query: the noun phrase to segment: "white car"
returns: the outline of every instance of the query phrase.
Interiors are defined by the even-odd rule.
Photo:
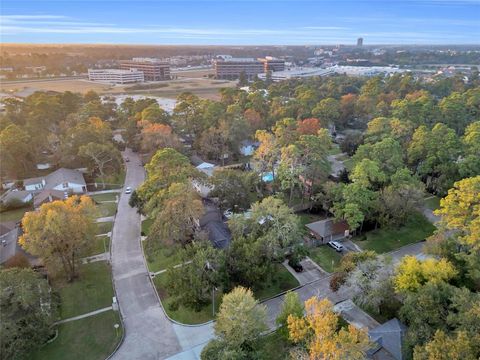
[[[228,209],[224,211],[223,214],[225,218],[230,219],[232,218],[233,214],[232,210],[230,209]]]
[[[132,188],[130,187],[126,187],[125,192],[127,194],[131,194],[132,190]]]
[[[330,241],[329,243],[328,241],[328,245],[330,246],[338,252],[340,252],[344,249],[343,245],[338,242],[334,241]]]

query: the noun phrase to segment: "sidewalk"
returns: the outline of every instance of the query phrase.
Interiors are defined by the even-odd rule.
[[[112,306],[111,306],[97,310],[81,315],[59,321],[54,324],[56,325],[77,320],[92,316],[111,310],[113,310]]]

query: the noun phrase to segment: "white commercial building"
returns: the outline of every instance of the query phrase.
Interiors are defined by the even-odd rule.
[[[396,67],[386,66],[334,66],[330,68],[336,73],[339,74],[343,74],[351,76],[373,76],[383,74],[385,75],[405,72],[405,70]]]
[[[317,76],[324,76],[329,75],[335,73],[331,68],[323,69],[325,68],[302,67],[297,68],[293,68],[288,70],[273,72],[271,73],[271,77],[272,81],[279,81],[291,79],[296,78],[301,78]],[[259,79],[264,80],[266,79],[267,74],[263,73],[258,75]]]
[[[135,69],[130,69],[126,70],[122,69],[88,69],[88,75],[90,81],[95,81],[108,83],[121,84],[133,83],[140,82],[144,82],[144,73]]]

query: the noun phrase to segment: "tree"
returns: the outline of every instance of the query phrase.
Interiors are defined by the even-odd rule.
[[[263,331],[267,330],[266,321],[266,309],[264,305],[260,305],[253,295],[252,291],[241,287],[237,287],[223,297],[216,323],[214,324],[215,334],[226,349],[234,350],[241,350],[245,352],[255,349],[255,340],[260,336]]]
[[[164,194],[164,197],[161,202],[161,206],[157,203],[154,209],[147,208],[154,219],[149,238],[149,242],[158,240],[167,245],[179,244],[183,246],[191,242],[197,226],[197,222],[204,213],[204,208],[201,200],[199,196],[189,183],[173,183]]]
[[[355,163],[356,164],[365,159],[369,159],[376,162],[387,177],[391,176],[398,170],[405,167],[403,159],[403,150],[399,142],[390,137],[387,137],[380,141],[373,144],[368,144],[360,145],[353,158]]]
[[[0,327],[2,338],[0,350],[2,357],[10,359],[23,359],[46,342],[52,334],[52,326],[56,317],[56,305],[47,281],[31,269],[12,268],[0,271],[0,312],[1,316]]]
[[[172,267],[167,270],[167,287],[169,295],[173,300],[174,307],[181,305],[199,312],[203,306],[210,303],[213,289],[219,285],[220,275],[219,270],[222,265],[222,259],[221,254],[208,243],[198,242],[187,246],[181,253],[180,256],[182,266]]]
[[[145,167],[147,173],[146,180],[137,191],[142,202],[145,202],[150,210],[153,210],[162,204],[157,200],[163,197],[166,189],[173,183],[186,183],[189,179],[199,177],[199,173],[190,163],[189,159],[175,150],[170,148],[166,148],[157,151],[150,161]]]
[[[357,183],[367,188],[377,188],[383,183],[387,180],[385,173],[381,169],[379,164],[375,161],[365,158],[356,164],[350,176],[353,182]]]
[[[277,331],[281,333],[284,338],[288,339],[289,335],[288,324],[288,317],[291,315],[299,318],[303,316],[304,312],[304,307],[300,300],[298,293],[290,291],[288,291],[285,295],[280,311],[276,319],[276,324],[280,327]]]
[[[296,343],[305,343],[307,349],[310,355],[310,359],[343,359],[362,360],[366,358],[366,352],[370,349],[371,345],[367,332],[362,329],[358,329],[350,324],[347,329],[343,328],[337,331],[339,317],[334,313],[332,303],[327,299],[318,300],[315,296],[305,301],[306,317],[299,317],[291,315],[287,319],[290,339]]]
[[[477,335],[472,336],[465,331],[460,331],[455,334],[457,335],[448,336],[443,330],[437,330],[432,340],[427,343],[423,346],[415,346],[413,358],[415,360],[475,360],[479,358],[480,354],[480,337]]]
[[[443,259],[438,260],[430,258],[422,261],[413,256],[404,256],[396,269],[396,275],[394,280],[395,290],[400,293],[414,292],[427,283],[436,283],[444,281],[448,281],[457,275],[457,270],[447,260]]]
[[[339,120],[341,115],[340,110],[340,104],[338,100],[331,98],[327,98],[322,100],[314,107],[312,111],[312,115],[327,123],[333,124],[337,124]]]
[[[389,259],[383,256],[358,262],[354,269],[348,273],[344,286],[347,291],[352,294],[355,303],[364,308],[369,309],[378,314],[381,312],[382,308],[387,307],[394,301],[393,281],[394,269]]]
[[[169,114],[166,111],[159,107],[158,103],[155,103],[151,105],[142,110],[140,114],[141,120],[142,121],[147,121],[151,123],[167,125],[169,124],[170,118]]]
[[[297,132],[301,135],[316,135],[320,129],[320,123],[319,119],[315,118],[309,118],[302,120],[298,120],[297,127]]]
[[[210,197],[218,197],[220,201],[220,207],[223,209],[232,209],[235,211],[237,208],[242,209],[249,209],[251,202],[251,194],[257,182],[257,174],[252,172],[247,172],[231,169],[221,169],[214,172],[212,177],[209,179],[211,184],[213,185],[213,189],[210,193]]]
[[[466,128],[465,133],[462,139],[463,144],[464,148],[465,157],[459,161],[459,170],[462,177],[472,177],[480,174],[480,120],[471,124]]]
[[[29,134],[21,127],[13,124],[6,126],[6,128],[0,132],[0,159],[2,172],[9,176],[16,177],[25,173],[32,162],[32,151]],[[19,168],[19,163],[22,166]]]
[[[73,196],[63,201],[56,201],[42,205],[38,211],[26,213],[21,221],[24,233],[19,240],[20,245],[28,252],[41,258],[52,270],[56,270],[60,264],[63,268],[65,277],[70,281],[74,280],[77,276],[77,263],[82,255],[92,246],[95,234],[95,206],[92,199],[86,196]]]
[[[257,163],[260,171],[262,172],[271,171],[275,179],[275,165],[279,157],[280,152],[276,142],[275,136],[271,133],[264,130],[258,130],[255,135],[255,137],[260,143],[253,157],[255,162]]]
[[[141,144],[142,150],[148,153],[160,149],[165,148],[169,148],[180,149],[180,141],[169,125],[162,124],[157,123],[153,123],[149,121],[140,121],[139,124],[141,128]]]
[[[121,169],[122,163],[120,151],[111,143],[103,143],[105,144],[95,143],[92,142],[85,145],[82,145],[79,149],[79,156],[85,157],[90,159],[94,163],[90,166],[92,173],[94,169],[99,171],[102,182],[103,187],[105,187],[105,177],[107,174],[107,172],[113,173],[117,172]]]

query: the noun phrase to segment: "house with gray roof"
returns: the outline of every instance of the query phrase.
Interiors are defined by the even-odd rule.
[[[405,325],[400,322],[397,318],[394,318],[369,331],[370,338],[377,346],[369,352],[369,356],[374,360],[403,360],[403,353],[402,346],[404,337],[407,329]]]
[[[85,193],[87,190],[86,183],[82,173],[80,171],[66,168],[61,168],[43,177],[38,177],[23,180],[24,184],[25,190],[30,191],[53,190],[66,191],[70,194],[78,194]]]
[[[327,219],[321,220],[311,223],[305,225],[308,229],[311,235],[322,243],[326,243],[330,241],[336,241],[341,240],[345,238],[349,235],[349,227],[346,221],[337,221],[331,217]]]
[[[205,212],[203,216],[199,219],[199,225],[202,230],[206,232],[210,241],[214,247],[221,249],[228,247],[231,241],[231,234],[227,224],[224,224],[222,214],[219,208],[212,204],[206,201],[205,205]]]
[[[0,198],[0,202],[4,205],[14,204],[25,204],[33,200],[33,192],[31,191],[12,189],[13,190],[9,190],[3,194]]]

